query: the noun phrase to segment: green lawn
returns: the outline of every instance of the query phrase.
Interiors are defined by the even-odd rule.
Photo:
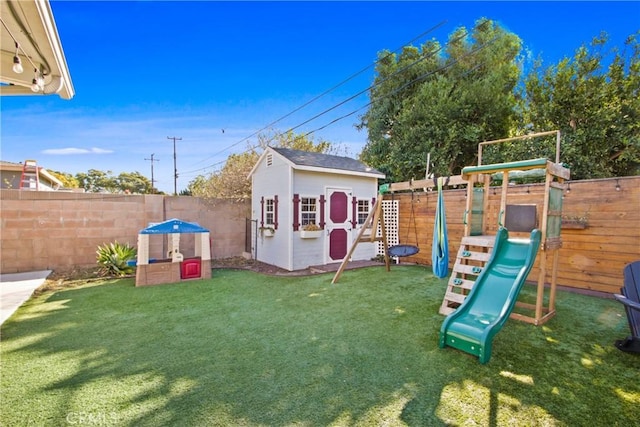
[[[450,348],[438,349],[438,333],[444,317],[438,314],[447,281],[434,278],[427,267],[395,266],[389,274],[380,266],[345,272],[337,285],[330,285],[332,274],[301,277],[269,277],[246,271],[216,270],[211,280],[135,289],[132,279],[106,281],[34,297],[1,327],[1,426],[109,425],[128,426],[238,426],[347,426],[412,425],[627,426],[640,425],[640,356],[621,353],[612,342],[629,334],[624,308],[618,302],[564,292],[557,293],[557,316],[540,328],[510,319],[495,340],[491,362],[482,366],[475,357]]]

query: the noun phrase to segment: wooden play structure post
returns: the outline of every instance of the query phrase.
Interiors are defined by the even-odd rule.
[[[560,163],[560,131],[549,131],[523,136],[483,142],[478,146],[478,165],[464,168],[461,175],[464,180],[468,180],[464,235],[457,258],[440,311],[443,314],[449,314],[462,302],[473,285],[470,275],[477,275],[488,258],[487,253],[492,246],[492,236],[487,235],[488,226],[487,221],[489,204],[488,199],[492,173],[502,173],[502,180],[498,226],[504,226],[508,209],[509,171],[524,171],[543,168],[545,176],[545,184],[539,226],[542,235],[540,249],[543,253],[539,258],[539,270],[535,305],[518,302],[517,306],[534,311],[534,315],[530,316],[514,312],[511,317],[537,325],[543,324],[555,315],[555,298],[559,250],[562,246],[561,234],[562,196],[566,185],[565,181],[570,178],[570,171]],[[488,145],[545,136],[556,134],[556,150],[555,163],[544,158],[487,165],[482,165],[482,147]],[[546,280],[549,272],[551,276],[548,306],[544,305]],[[473,209],[478,205],[477,194],[482,194],[482,212]],[[550,269],[547,264],[547,253],[551,253],[552,261]],[[483,189],[482,193],[475,192],[475,184],[480,184]],[[466,267],[474,260],[477,264],[471,269]],[[484,248],[479,252],[473,248]]]
[[[426,188],[435,187],[433,179],[425,179],[419,180],[413,180],[396,183],[385,184],[380,187],[378,197],[373,209],[371,210],[355,240],[353,242],[347,254],[343,260],[332,280],[332,284],[336,283],[344,270],[357,246],[360,243],[381,241],[383,243],[386,271],[390,271],[390,263],[389,248],[382,207],[384,198],[384,194],[402,191],[414,191],[415,188]],[[459,176],[454,176],[449,179],[448,185],[464,185],[467,183]],[[380,236],[377,235],[377,229],[380,229]]]
[[[340,265],[331,283],[336,284],[351,258],[358,244],[358,243],[379,241],[383,243],[386,271],[390,271],[390,261],[388,253],[388,245],[386,232],[386,228],[384,222],[384,215],[382,210],[383,192],[380,192],[373,208],[369,213],[358,234]],[[377,235],[378,228],[380,231],[380,236]]]

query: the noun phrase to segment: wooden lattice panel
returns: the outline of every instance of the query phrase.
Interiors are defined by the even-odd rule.
[[[389,247],[399,244],[399,237],[398,233],[399,225],[399,204],[398,200],[383,200],[382,202],[383,220],[385,225],[387,242]],[[384,247],[383,242],[379,241],[376,244],[376,255],[384,255]],[[381,231],[379,225],[378,226],[376,236],[381,237]]]

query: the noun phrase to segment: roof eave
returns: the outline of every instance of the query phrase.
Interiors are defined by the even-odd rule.
[[[346,175],[367,177],[372,178],[380,179],[384,179],[386,177],[383,173],[357,171],[351,170],[331,168],[312,166],[293,164],[292,168],[296,170],[305,171],[324,173],[329,173]]]
[[[5,84],[0,85],[0,96],[38,96],[56,94],[65,99],[71,99],[75,94],[69,71],[50,5],[48,0],[35,0],[16,2],[1,0],[3,24],[1,66],[0,81]],[[36,93],[31,90],[33,76],[33,66],[43,72],[44,82],[44,88]],[[17,41],[20,47],[19,56],[23,62],[24,71],[18,74],[13,71],[12,64],[16,49],[13,37]],[[13,8],[16,3],[20,5],[19,10]],[[24,28],[28,28],[29,32],[25,33]]]

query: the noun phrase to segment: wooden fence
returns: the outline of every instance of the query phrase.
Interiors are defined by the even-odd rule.
[[[628,263],[640,259],[640,176],[606,179],[575,181],[570,182],[563,198],[563,216],[568,219],[581,218],[586,220],[586,228],[573,228],[569,225],[563,226],[562,233],[563,246],[559,253],[558,284],[575,288],[611,293],[618,293],[622,284],[622,269]],[[399,200],[399,236],[401,243],[418,244],[420,251],[416,256],[402,259],[410,262],[431,265],[431,248],[437,196],[435,191],[425,191],[421,189],[412,193],[398,193],[384,197]],[[465,207],[466,189],[444,190],[449,247],[449,263],[452,268],[464,230],[463,218]],[[510,186],[508,197],[508,204],[542,204],[543,183]],[[500,192],[500,187],[490,190],[487,220],[489,234],[494,234],[497,229]],[[415,243],[414,223],[411,219],[411,206],[412,202],[419,241]],[[538,274],[535,266],[529,278],[534,280]]]

